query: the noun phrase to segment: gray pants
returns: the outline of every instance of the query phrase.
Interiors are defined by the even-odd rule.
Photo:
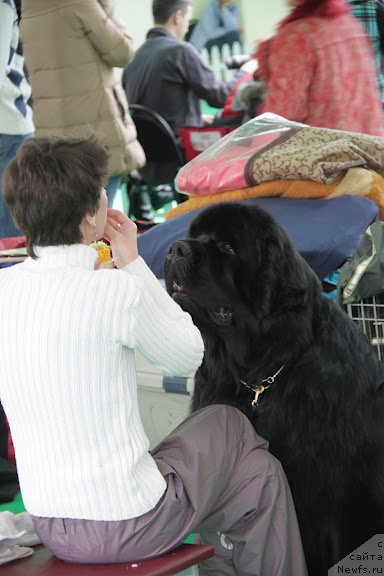
[[[200,565],[200,575],[241,576],[303,576],[306,572],[301,541],[291,494],[281,465],[268,451],[267,443],[257,435],[247,418],[237,409],[222,405],[214,405],[199,411],[190,416],[153,450],[152,454],[167,483],[166,492],[156,507],[141,517],[124,521],[98,521],[33,517],[35,529],[41,540],[56,556],[68,561],[102,563],[140,560],[164,553],[181,543],[191,531],[198,533],[200,542],[215,546],[215,556]]]

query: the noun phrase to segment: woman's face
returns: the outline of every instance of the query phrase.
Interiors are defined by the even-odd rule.
[[[88,213],[84,217],[80,225],[80,229],[83,237],[83,243],[89,244],[102,238],[104,234],[104,231],[107,218],[107,207],[108,203],[106,191],[102,187],[100,194],[98,210],[93,214]]]

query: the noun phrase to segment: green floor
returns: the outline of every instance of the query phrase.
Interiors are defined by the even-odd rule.
[[[211,115],[215,116],[220,109],[221,108],[216,108],[212,107],[206,102],[202,100],[201,103],[201,110],[202,114]]]
[[[3,503],[5,504],[0,504],[0,512],[3,511],[10,511],[16,514],[21,513],[19,512],[24,512],[25,510],[24,504],[21,495],[20,491],[11,502]]]
[[[127,195],[126,189],[126,185],[124,183],[118,190],[115,197],[113,204],[113,208],[121,211],[125,214],[129,214],[129,199]],[[154,211],[154,222],[157,223],[163,222],[165,219],[165,215],[168,210],[177,206],[177,202],[174,200],[164,205],[162,208]]]

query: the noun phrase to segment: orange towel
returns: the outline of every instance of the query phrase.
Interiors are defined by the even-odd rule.
[[[192,210],[203,207],[216,202],[229,202],[253,198],[270,197],[277,196],[291,198],[325,199],[350,194],[354,195],[365,196],[377,204],[379,209],[379,219],[384,221],[384,177],[375,172],[364,169],[353,168],[348,170],[346,175],[329,184],[308,180],[276,180],[264,182],[255,186],[203,196],[190,196],[188,200],[180,204],[166,213],[166,219],[172,218]]]

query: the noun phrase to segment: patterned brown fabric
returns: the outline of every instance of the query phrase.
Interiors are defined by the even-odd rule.
[[[343,131],[313,127],[307,127],[297,131],[293,131],[291,136],[274,146],[254,155],[247,164],[245,176],[249,186],[273,180],[284,179],[312,180],[324,183],[331,183],[345,174],[348,169],[354,167],[361,167],[370,169],[384,176],[384,138]]]

